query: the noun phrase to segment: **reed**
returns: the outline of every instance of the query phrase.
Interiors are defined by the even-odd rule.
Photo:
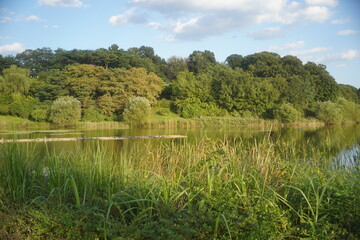
[[[354,239],[360,237],[359,227],[360,217],[359,186],[360,176],[358,167],[349,168],[335,167],[331,159],[320,159],[318,153],[299,154],[299,146],[265,139],[260,141],[255,139],[251,144],[238,139],[215,141],[206,138],[190,144],[186,139],[161,143],[157,149],[145,144],[127,151],[114,152],[106,150],[102,142],[94,142],[79,152],[56,154],[49,151],[43,156],[36,154],[35,146],[22,143],[6,143],[0,146],[0,218],[9,219],[1,222],[0,236],[19,236],[29,239],[76,239],[80,238],[129,239],[286,239],[308,238],[335,239],[341,238]],[[315,162],[321,160],[321,164]]]

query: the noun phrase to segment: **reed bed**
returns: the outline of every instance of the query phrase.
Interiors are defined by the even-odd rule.
[[[107,151],[101,142],[95,142],[79,152],[55,154],[49,150],[45,155],[39,155],[31,144],[8,143],[1,145],[0,158],[0,239],[360,239],[360,188],[359,155],[354,156],[354,164],[350,169],[334,164],[333,159],[324,159],[315,149],[301,155],[303,146],[266,139],[249,143],[238,139],[215,141],[206,138],[190,144],[186,139],[163,142],[156,148],[143,144],[126,151]]]

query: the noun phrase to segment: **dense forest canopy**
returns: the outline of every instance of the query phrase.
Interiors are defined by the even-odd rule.
[[[340,114],[343,120],[360,121],[359,112],[360,90],[350,85],[337,84],[324,65],[311,62],[304,63],[295,56],[283,56],[270,52],[263,52],[247,55],[233,54],[227,57],[224,63],[217,62],[212,51],[193,51],[186,59],[174,56],[166,60],[155,54],[153,48],[144,46],[125,50],[114,44],[107,49],[102,48],[95,50],[70,50],[43,48],[33,50],[29,49],[14,56],[0,56],[0,114],[13,115],[40,121],[50,120],[51,107],[58,98],[70,96],[80,103],[82,119],[91,121],[120,119],[125,109],[127,101],[133,97],[142,97],[147,99],[152,106],[164,106],[183,117],[189,118],[200,116],[253,116],[265,118],[276,118],[284,122],[296,121],[302,117],[316,117],[327,122],[334,122]],[[337,116],[325,119],[322,114],[329,115]],[[328,104],[333,104],[329,111]]]

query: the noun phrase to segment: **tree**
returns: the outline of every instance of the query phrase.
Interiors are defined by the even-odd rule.
[[[325,101],[327,102],[322,102],[318,103],[317,109],[316,112],[316,117],[320,120],[328,124],[329,123],[334,123],[341,122],[343,119],[343,108],[339,104],[329,101]]]
[[[216,63],[216,61],[214,53],[210,51],[206,50],[204,51],[193,51],[193,53],[189,55],[188,60],[188,68],[190,72],[199,73],[204,71],[210,66]]]
[[[166,74],[170,81],[174,80],[180,72],[187,71],[188,69],[188,67],[185,59],[179,57],[173,56],[167,60],[168,69],[167,74]]]
[[[284,123],[291,123],[296,121],[300,119],[301,115],[301,113],[290,104],[286,103],[281,105],[276,109],[274,114],[275,118]]]
[[[56,99],[60,97],[69,95],[69,90],[68,83],[66,79],[65,75],[62,71],[55,69],[45,72],[40,72],[36,82],[31,86],[30,91],[31,94],[42,102],[52,102]]]
[[[134,126],[141,126],[145,125],[148,121],[150,113],[151,107],[149,102],[146,98],[142,97],[131,97],[133,98],[129,98],[128,103],[127,101],[126,107],[123,113],[123,117],[126,123],[127,122],[129,125]]]
[[[338,95],[339,91],[339,88],[334,78],[327,72],[326,67],[325,65],[321,65],[321,64],[318,65],[312,62],[308,62],[304,66],[309,75],[308,77],[315,89],[315,101],[319,101],[321,102],[328,101],[332,101],[336,99]]]
[[[65,73],[66,80],[69,84],[70,88],[70,94],[79,100],[84,108],[89,108],[89,101],[97,99],[98,90],[100,85],[100,81],[110,79],[109,73],[102,67],[91,65],[81,64],[83,65],[72,65],[66,68]]]
[[[11,115],[20,116],[18,117],[24,118],[28,118],[35,109],[37,104],[38,104],[38,100],[30,96],[25,96],[19,93],[13,93],[11,96],[12,101],[9,107],[9,111]]]
[[[54,62],[54,57],[55,59],[54,52],[49,48],[39,48],[34,50],[28,49],[21,53],[18,53],[15,58],[19,62],[21,67],[28,68],[26,69],[30,70],[32,76],[37,76],[38,73],[42,71],[48,71],[53,68]]]
[[[238,54],[233,54],[229,56],[228,56],[225,61],[227,65],[233,69],[237,68],[235,67],[241,68],[243,59],[243,56]]]
[[[242,68],[254,74],[254,76],[258,77],[263,78],[275,77],[283,74],[283,68],[281,64],[281,59],[279,55],[275,53],[267,52],[259,52],[261,53],[257,53],[246,56],[242,61]]]
[[[28,94],[30,87],[32,82],[30,78],[30,74],[29,70],[12,65],[10,68],[6,69],[3,70],[3,78],[4,79],[0,80],[2,87],[3,91],[9,93],[20,93],[26,95]]]
[[[340,96],[344,98],[349,101],[355,102],[356,103],[360,103],[360,97],[358,95],[357,90],[358,92],[357,88],[354,87],[350,85],[338,84],[339,89],[340,93]]]
[[[50,112],[50,121],[57,124],[66,125],[70,125],[75,123],[81,119],[81,105],[80,101],[79,101],[73,97],[69,96],[63,96],[65,97],[61,97],[54,101],[51,107]]]

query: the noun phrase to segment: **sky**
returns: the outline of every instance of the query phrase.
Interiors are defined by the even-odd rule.
[[[125,50],[132,47],[148,46],[154,48],[156,54],[165,59],[172,56],[187,57],[195,50],[204,51],[213,51],[218,62],[224,62],[229,55],[236,54],[247,55],[263,51],[275,52],[282,56],[289,55],[297,56],[305,63],[309,61],[326,65],[328,70],[338,83],[352,85],[360,89],[360,0],[124,0],[0,0],[0,54],[4,56],[13,55],[24,50],[48,47],[54,50],[60,48],[67,50],[109,48],[113,43]]]

